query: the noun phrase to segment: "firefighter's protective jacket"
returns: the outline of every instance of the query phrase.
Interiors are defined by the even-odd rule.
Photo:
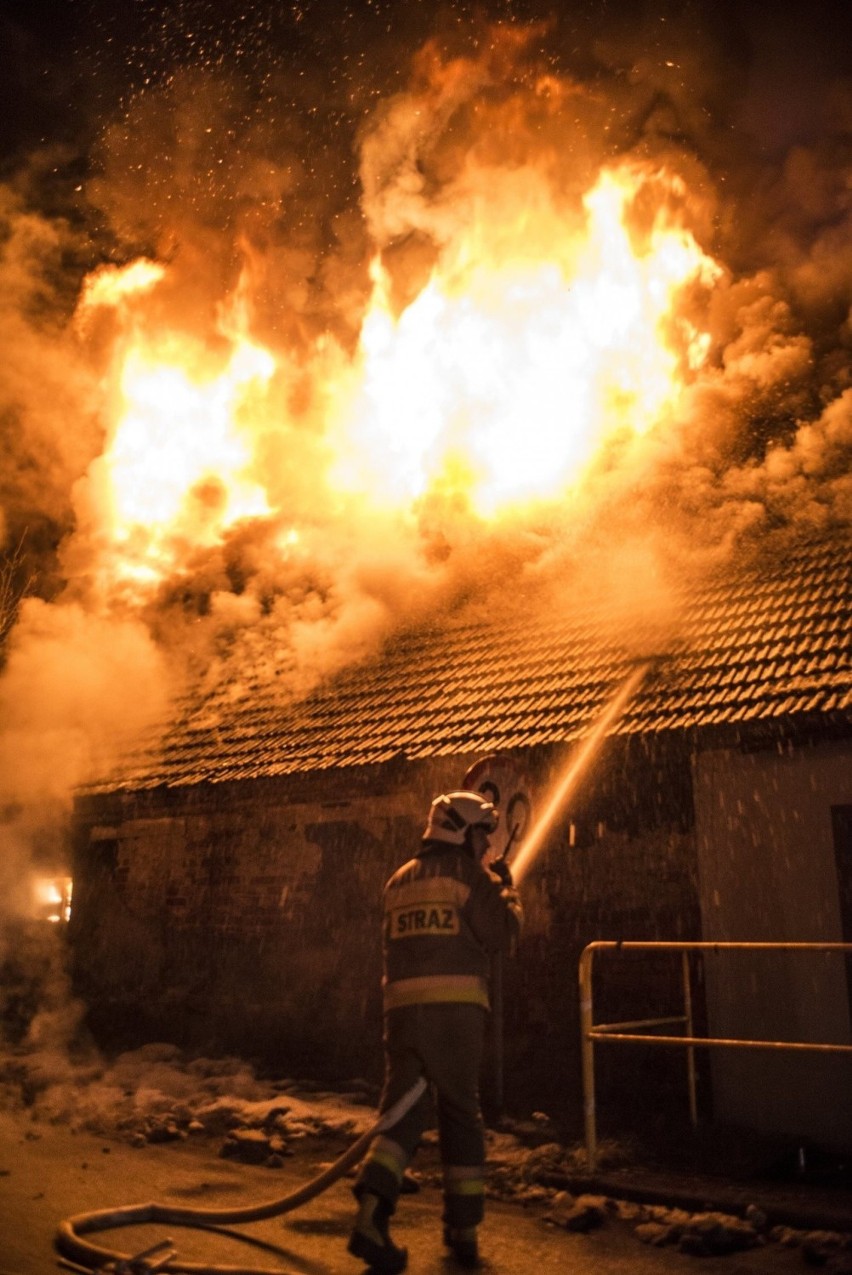
[[[385,1010],[422,1003],[463,1002],[489,1007],[488,980],[492,954],[509,950],[519,932],[523,914],[517,893],[508,888],[460,847],[428,841],[418,855],[400,868],[387,882],[384,892],[384,971],[383,988]]]

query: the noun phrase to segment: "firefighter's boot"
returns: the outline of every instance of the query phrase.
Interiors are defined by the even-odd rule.
[[[391,1210],[386,1201],[368,1191],[360,1195],[358,1215],[347,1246],[350,1253],[364,1262],[371,1270],[389,1275],[397,1275],[406,1268],[408,1255],[407,1249],[395,1246],[390,1237],[388,1226]]]
[[[480,1264],[476,1227],[458,1228],[445,1225],[443,1234],[444,1244],[451,1252],[453,1257],[460,1266],[470,1269],[478,1268]]]

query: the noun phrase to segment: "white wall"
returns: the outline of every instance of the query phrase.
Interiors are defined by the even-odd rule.
[[[843,942],[830,806],[852,804],[852,749],[841,742],[782,752],[708,751],[697,755],[693,766],[703,939],[721,941]],[[852,1042],[844,957],[809,954],[762,955],[734,953],[708,956],[705,963],[710,1034],[718,1037],[810,1041],[845,1044]],[[713,1049],[711,1057],[715,1119],[837,1149],[852,1149],[852,1055],[821,1056],[801,1053]]]

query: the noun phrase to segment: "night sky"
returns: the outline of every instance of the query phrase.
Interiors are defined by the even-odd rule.
[[[429,0],[352,0],[345,4],[322,0],[239,2],[135,0],[119,5],[106,0],[6,0],[0,9],[0,150],[8,167],[40,144],[62,142],[84,154],[100,127],[124,108],[133,95],[147,90],[182,66],[218,68],[243,77],[260,97],[286,82],[293,110],[342,110],[356,120],[373,95],[392,91],[413,51],[433,33],[448,44],[465,42],[484,20],[548,23],[540,38],[558,68],[595,73],[595,42],[611,34],[664,57],[673,23],[694,34],[696,42],[718,50],[740,83],[746,81],[745,103],[715,103],[758,134],[763,146],[776,147],[820,126],[821,92],[833,77],[850,74],[850,5],[825,1],[802,4],[797,10],[765,0],[635,4],[590,0],[554,6],[537,0],[496,0],[440,6]]]

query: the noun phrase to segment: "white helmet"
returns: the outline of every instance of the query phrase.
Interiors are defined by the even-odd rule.
[[[492,802],[473,792],[458,791],[438,796],[432,803],[422,839],[462,846],[465,841],[465,833],[469,827],[481,826],[490,834],[496,829],[499,816]]]

